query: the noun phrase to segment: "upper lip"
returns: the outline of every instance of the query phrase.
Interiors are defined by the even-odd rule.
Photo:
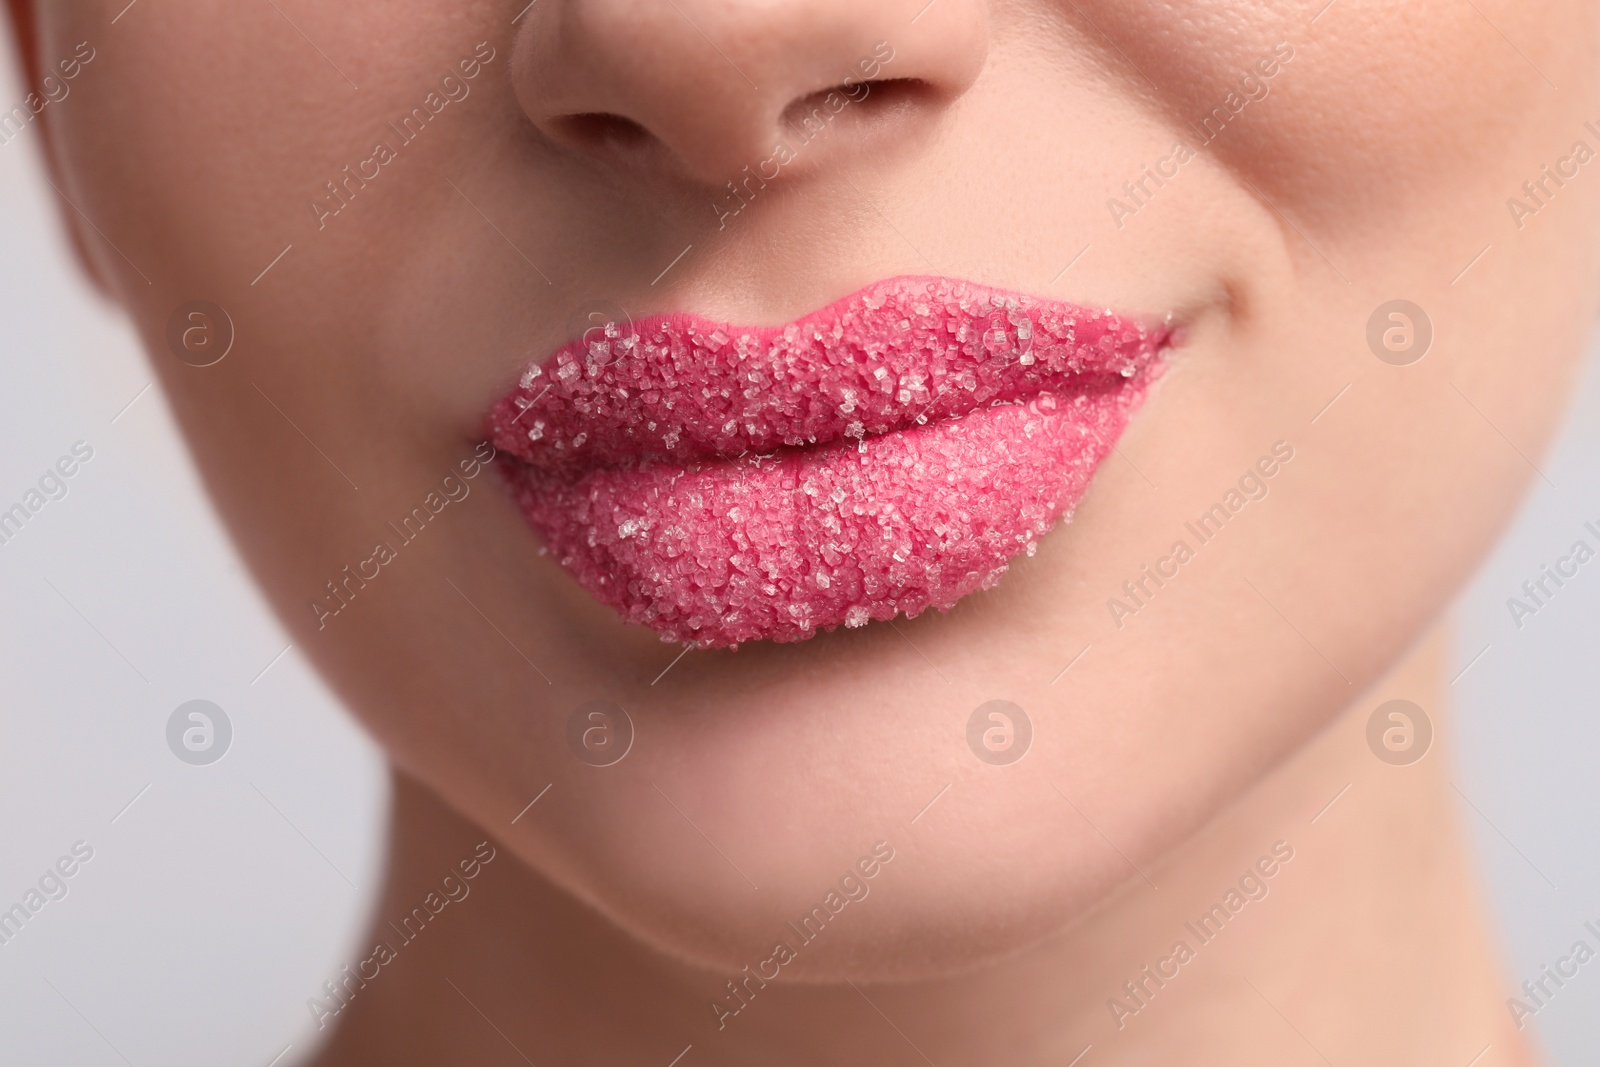
[[[1146,320],[946,278],[898,277],[879,282],[786,325],[737,327],[678,312],[597,326],[526,370],[516,387],[493,407],[489,423],[494,444],[533,466],[555,473],[656,458],[690,462],[869,438],[939,419],[959,417],[981,406],[1024,401],[1042,392],[1077,394],[1143,382],[1173,335],[1170,322]]]

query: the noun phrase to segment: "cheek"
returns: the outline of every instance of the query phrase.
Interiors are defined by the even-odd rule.
[[[108,34],[110,20],[124,4],[39,5],[42,56],[67,56],[84,39],[98,50],[71,86],[76,107],[61,107],[54,133],[69,174],[98,174],[77,203],[138,264],[135,269],[102,242],[86,241],[112,277],[126,276],[129,303],[159,298],[160,314],[200,293],[236,301],[261,297],[250,281],[287,245],[330,253],[339,239],[321,241],[309,205],[348,163],[353,172],[379,139],[394,140],[385,123],[409,114],[471,48],[490,5],[472,0],[443,9],[414,8],[384,36],[384,62],[366,60],[372,24],[385,20],[379,5],[363,2],[295,14],[295,25],[319,46],[314,49],[270,4],[228,13],[193,0],[129,9]],[[471,98],[446,109],[472,108]]]
[[[1594,14],[1577,3],[1557,3],[1532,20],[1512,6],[1496,5],[1484,15],[1470,5],[1431,0],[1396,8],[1379,0],[1342,0],[1317,14],[1323,3],[1284,5],[1252,12],[1242,26],[1238,4],[1184,0],[1157,10],[1153,6],[1094,4],[1094,19],[1175,104],[1180,118],[1193,127],[1232,91],[1243,97],[1242,77],[1268,56],[1279,64],[1267,98],[1250,104],[1213,144],[1218,155],[1247,176],[1299,222],[1336,219],[1348,230],[1354,222],[1392,233],[1400,213],[1446,211],[1453,190],[1478,186],[1503,163],[1506,151],[1526,136],[1529,111],[1548,111],[1559,95],[1545,78],[1572,91],[1592,79]],[[1517,28],[1515,48],[1489,22]]]

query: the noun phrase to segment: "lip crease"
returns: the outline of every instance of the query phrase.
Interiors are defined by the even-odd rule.
[[[1039,538],[1074,508],[1161,367],[1176,334],[1169,321],[1142,319],[945,278],[901,277],[878,282],[784,326],[736,327],[681,313],[606,324],[531,366],[488,414],[487,435],[511,459],[504,468],[524,514],[551,554],[591,595],[670,641],[717,648],[752,640],[797,641],[823,630],[950,608],[967,593],[994,586],[1016,554],[1034,552]]]

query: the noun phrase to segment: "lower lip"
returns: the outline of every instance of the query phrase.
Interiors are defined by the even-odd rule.
[[[1018,554],[1033,555],[1040,537],[1069,516],[1158,372],[1169,329],[1137,329],[1137,342],[1125,350],[1092,353],[1115,371],[1046,382],[1047,388],[918,425],[909,410],[905,428],[858,440],[846,438],[808,447],[782,447],[764,455],[686,459],[649,455],[624,463],[550,470],[511,458],[505,467],[519,505],[548,550],[592,596],[669,641],[721,648],[752,640],[799,641],[829,629],[949,609],[969,593],[995,585]],[[515,439],[516,408],[501,406],[489,421],[495,443]],[[828,314],[896,284],[888,281],[801,321],[811,325]],[[1024,307],[1064,305],[1016,297]]]

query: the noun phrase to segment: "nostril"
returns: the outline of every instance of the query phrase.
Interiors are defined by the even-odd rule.
[[[934,85],[920,79],[900,78],[862,83],[862,87],[871,90],[860,103],[872,108],[891,110],[932,102],[940,95]]]
[[[610,113],[583,113],[557,117],[551,121],[552,132],[573,147],[592,152],[621,151],[635,150],[653,139],[651,133],[639,123],[624,116]]]
[[[856,111],[859,117],[907,110],[922,104],[934,102],[939,94],[934,86],[921,79],[899,78],[847,83],[814,92],[791,103],[780,116],[784,123],[794,126],[819,113],[840,112],[847,108]]]

